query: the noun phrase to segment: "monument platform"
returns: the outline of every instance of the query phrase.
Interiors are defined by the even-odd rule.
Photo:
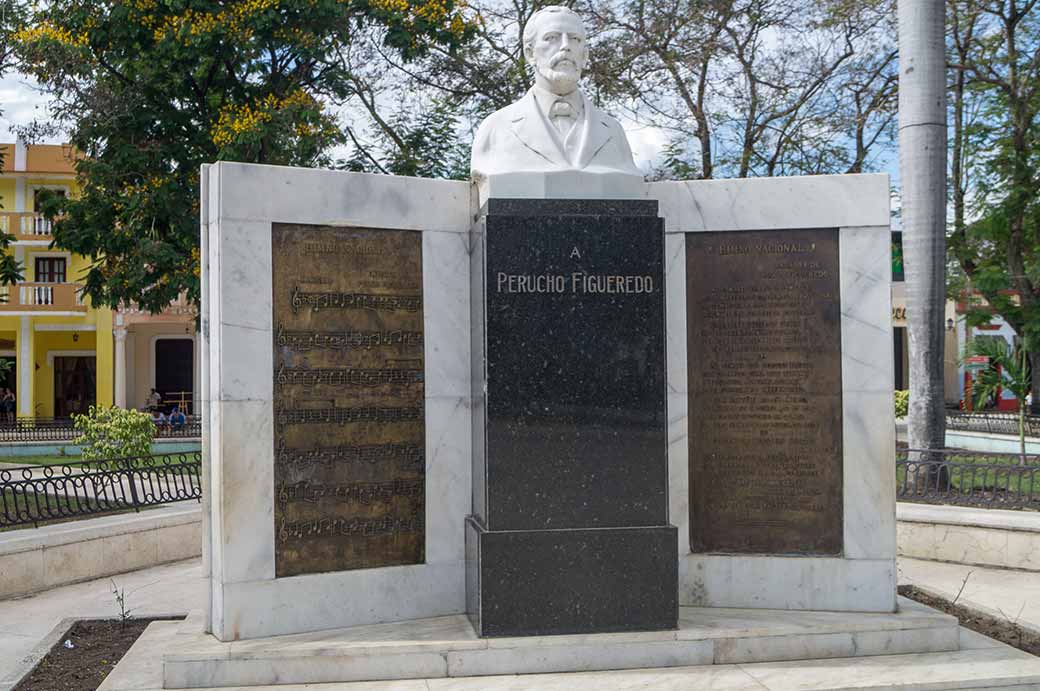
[[[208,634],[181,635],[164,647],[163,664],[164,688],[175,689],[483,676],[698,666],[945,652],[960,650],[957,619],[901,598],[899,612],[892,614],[820,612],[680,607],[678,630],[532,637],[478,638],[467,616],[459,615],[235,642],[221,642]]]

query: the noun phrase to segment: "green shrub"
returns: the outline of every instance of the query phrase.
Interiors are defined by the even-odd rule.
[[[74,415],[75,428],[81,433],[74,441],[82,447],[82,459],[87,460],[103,460],[122,457],[150,455],[155,428],[150,416],[146,413],[114,407],[108,408],[91,406],[87,415]]]
[[[906,417],[908,415],[909,397],[909,390],[895,390],[895,417],[898,418]]]

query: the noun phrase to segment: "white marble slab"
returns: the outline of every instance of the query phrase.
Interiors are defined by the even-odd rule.
[[[220,208],[210,217],[222,224],[227,219],[252,220],[267,223],[276,222],[405,229],[427,231],[468,232],[471,217],[476,210],[471,207],[471,185],[467,182],[251,164],[220,162],[212,167],[211,180],[219,185]]]
[[[851,560],[839,558],[762,556],[738,556],[689,554],[679,563],[679,604],[704,606],[860,612],[892,612],[896,601],[895,585],[896,573],[895,560]]]
[[[206,553],[212,568],[210,629],[224,641],[459,613],[464,609],[463,525],[469,511],[471,438],[470,410],[468,236],[471,213],[470,185],[464,183],[241,164],[221,163],[208,168],[208,226],[207,305],[210,405],[208,420],[213,535]],[[426,431],[426,563],[416,565],[337,572],[276,579],[274,522],[271,231],[272,222],[422,230]],[[429,660],[415,660],[415,667],[401,667],[404,676],[430,673]]]
[[[683,232],[872,226],[887,226],[889,222],[889,178],[884,174],[828,175],[648,183],[648,196],[659,201],[661,214],[666,220],[666,232]]]
[[[196,688],[217,685],[279,684],[414,678],[421,672],[428,677],[455,677],[675,667],[957,650],[959,643],[957,622],[953,617],[910,604],[899,614],[861,614],[730,609],[681,608],[679,630],[666,631],[485,639],[477,638],[468,619],[459,615],[314,633],[229,643],[202,634],[184,635],[169,643],[163,656],[167,688]]]

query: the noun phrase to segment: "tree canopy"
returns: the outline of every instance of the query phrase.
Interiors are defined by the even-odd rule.
[[[953,115],[951,184],[953,199],[952,226],[949,241],[952,269],[949,290],[951,297],[965,301],[970,325],[987,324],[995,312],[1023,338],[1031,359],[1034,390],[1040,389],[1040,146],[1040,12],[1036,11],[1037,0],[1017,1],[948,0],[950,87]],[[1040,410],[1040,402],[1034,398],[1034,411]],[[975,291],[985,300],[973,300]]]
[[[199,299],[198,178],[200,164],[221,160],[307,166],[329,164],[329,148],[344,141],[344,134],[329,106],[354,94],[351,72],[341,53],[359,35],[378,35],[380,48],[404,63],[422,57],[434,49],[450,52],[474,32],[464,4],[456,0],[64,0],[29,9],[12,38],[19,69],[35,78],[53,97],[52,118],[68,129],[81,156],[76,165],[82,196],[72,199],[45,197],[42,211],[56,218],[55,244],[93,259],[84,287],[94,303],[112,306],[131,301],[156,312],[184,293],[195,302]]]

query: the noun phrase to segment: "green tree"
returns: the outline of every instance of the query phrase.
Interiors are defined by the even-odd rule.
[[[350,74],[339,52],[360,31],[378,31],[382,48],[408,62],[435,47],[451,50],[473,31],[457,0],[71,0],[43,4],[30,11],[13,38],[20,69],[37,79],[54,99],[50,117],[67,127],[81,156],[76,165],[82,196],[73,200],[44,195],[43,212],[55,220],[55,244],[93,259],[84,287],[94,304],[112,306],[131,301],[158,312],[184,292],[195,302],[199,300],[198,175],[200,164],[223,160],[306,166],[329,164],[328,151],[345,137],[327,105],[351,95]]]
[[[951,186],[953,195],[953,221],[948,246],[962,280],[951,283],[958,297],[969,304],[968,325],[987,323],[995,312],[1021,336],[1032,366],[1033,390],[1040,391],[1040,188],[1037,183],[1040,166],[1040,16],[1036,0],[947,0],[951,42],[947,60],[951,64],[952,150]],[[1040,401],[1033,400],[1033,412],[1040,412]],[[976,290],[985,302],[970,299]]]
[[[414,114],[399,111],[386,122],[387,127],[377,127],[374,136],[375,144],[366,146],[356,139],[353,156],[342,166],[350,170],[419,177],[465,180],[469,178],[470,146],[464,143],[459,131],[460,125],[451,100],[435,100],[430,106]]]
[[[12,46],[12,27],[18,24],[22,15],[20,4],[16,4],[16,0],[0,0],[0,78],[11,65],[13,59]],[[11,285],[22,280],[22,267],[9,250],[15,238],[7,233],[0,232],[0,285]],[[4,151],[0,148],[0,169],[4,163]],[[2,103],[0,103],[0,118],[3,114]]]
[[[1018,345],[1012,348],[1001,338],[977,338],[970,342],[966,351],[968,356],[988,356],[988,364],[977,376],[972,388],[976,408],[981,409],[989,398],[996,400],[1001,390],[1008,390],[1015,396],[1017,405],[1020,449],[1020,464],[1026,465],[1025,428],[1026,400],[1031,388],[1031,372],[1026,350]]]

